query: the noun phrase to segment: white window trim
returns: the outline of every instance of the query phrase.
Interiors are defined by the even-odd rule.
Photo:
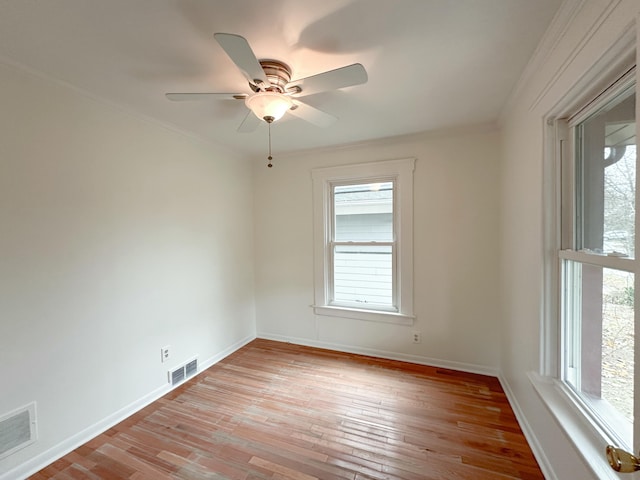
[[[413,311],[413,173],[415,166],[415,158],[402,159],[312,169],[313,195],[314,250],[314,314],[321,315],[407,325],[412,325],[415,319]],[[396,289],[398,311],[371,310],[330,305],[330,251],[329,247],[331,212],[331,185],[341,182],[357,182],[374,181],[381,179],[394,179],[394,217],[396,233],[397,291]]]
[[[590,103],[586,95],[597,94],[597,90],[589,90],[589,86],[595,85],[600,88],[613,83],[617,75],[635,64],[636,28],[630,28],[619,40],[574,87],[545,118],[545,138],[544,187],[543,192],[545,217],[544,222],[545,259],[544,264],[544,307],[540,335],[541,348],[539,372],[529,372],[529,380],[542,401],[554,417],[596,477],[602,479],[617,480],[621,478],[608,464],[605,455],[605,445],[616,442],[590,420],[580,401],[573,392],[560,381],[561,376],[560,353],[561,344],[560,299],[560,268],[561,258],[587,260],[587,253],[566,251],[558,255],[562,247],[559,209],[562,193],[560,177],[572,172],[560,171],[561,160],[569,155],[570,137],[565,126],[566,122],[558,120],[580,115],[576,107]],[[614,257],[596,258],[594,263],[603,263],[626,271],[630,260]],[[636,101],[639,96],[640,82],[636,82]],[[639,295],[636,291],[636,305],[640,305]],[[624,478],[636,478],[632,474]]]

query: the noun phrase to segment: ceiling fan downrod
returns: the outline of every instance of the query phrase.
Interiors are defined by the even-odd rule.
[[[272,159],[271,136],[271,124],[273,121],[273,117],[265,117],[265,120],[268,124],[268,143],[269,147],[268,164],[268,168],[272,168]]]

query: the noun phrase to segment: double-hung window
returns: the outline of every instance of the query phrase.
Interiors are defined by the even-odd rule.
[[[379,310],[395,311],[396,282],[395,271],[397,246],[394,237],[393,205],[394,195],[394,180],[383,178],[375,182],[368,180],[344,184],[332,183],[330,192],[331,222],[329,226],[330,237],[328,247],[329,261],[332,266],[329,271],[330,297],[329,301],[331,305]]]
[[[316,314],[407,324],[413,321],[412,194],[414,159],[406,159],[317,169],[313,169],[315,274],[315,310]]]
[[[637,154],[635,73],[633,69],[572,117],[558,123],[565,145],[560,173],[560,246],[558,255],[560,331],[558,371],[561,383],[585,417],[604,440],[638,452],[640,431],[637,413],[640,396],[636,394],[640,372],[635,367],[635,340],[637,329],[635,302],[640,269],[640,260],[636,258]]]

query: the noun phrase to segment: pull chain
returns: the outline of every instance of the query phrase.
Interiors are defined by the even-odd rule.
[[[269,122],[268,125],[268,130],[269,146],[268,167],[271,168],[272,168],[273,164],[272,166],[271,138],[271,122]]]

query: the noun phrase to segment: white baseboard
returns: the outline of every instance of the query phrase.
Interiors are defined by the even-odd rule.
[[[422,365],[437,367],[490,376],[499,377],[499,370],[490,367],[472,364],[442,360],[421,356],[388,351],[319,341],[259,332],[256,337],[258,338],[326,349],[348,353],[358,354],[377,357],[391,360],[395,360]]]
[[[0,480],[20,480],[28,477],[109,429],[168,393],[181,384],[173,386],[167,383],[146,395],[74,435],[7,472],[0,473]],[[255,336],[249,336],[237,342],[201,363],[198,374],[210,367],[253,340]],[[190,380],[196,377],[191,377]]]
[[[539,465],[546,480],[559,480],[553,469],[537,437],[534,433],[522,409],[507,380],[500,374],[498,378],[502,387],[513,410],[522,431]]]

